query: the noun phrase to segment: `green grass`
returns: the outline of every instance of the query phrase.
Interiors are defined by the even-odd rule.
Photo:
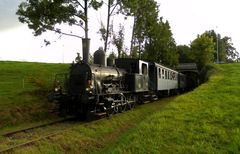
[[[38,63],[22,62],[18,62],[0,61],[0,129],[17,125],[24,122],[29,122],[38,121],[44,119],[49,116],[47,109],[48,109],[50,104],[47,102],[46,98],[47,91],[51,88],[55,73],[66,72],[68,65],[64,64],[54,64]]]
[[[115,115],[109,119],[103,119],[85,124],[72,127],[58,135],[49,138],[32,145],[17,149],[14,153],[240,153],[240,97],[239,93],[240,89],[240,64],[226,64],[214,66],[217,71],[214,75],[210,76],[209,81],[203,84],[193,91],[176,97],[168,98],[152,103],[139,106],[135,109],[124,113]]]
[[[108,145],[113,141],[117,140],[121,134],[127,133],[130,130],[134,128],[146,118],[153,113],[162,109],[167,102],[171,101],[174,98],[168,98],[163,100],[159,103],[154,104],[154,103],[149,104],[140,106],[133,110],[119,114],[117,114],[110,118],[101,119],[97,121],[90,122],[83,125],[82,124],[72,127],[58,135],[49,138],[45,140],[39,142],[34,145],[23,148],[17,149],[14,153],[54,153],[58,154],[65,153],[90,153],[96,150],[101,149]]]
[[[164,110],[153,114],[148,117],[128,133],[124,134],[112,143],[99,151],[99,153],[240,153],[240,83],[240,64],[231,64],[227,65],[220,65],[216,66],[218,71],[217,75],[211,76],[208,82],[203,84],[192,92],[178,97],[167,105]]]

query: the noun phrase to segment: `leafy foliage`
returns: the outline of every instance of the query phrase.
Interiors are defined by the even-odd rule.
[[[237,52],[235,47],[234,47],[232,42],[230,41],[232,41],[230,37],[225,36],[222,40],[223,41],[225,46],[223,47],[225,47],[226,57],[227,60],[233,60],[239,58],[239,53]]]
[[[201,34],[203,35],[198,35],[198,36],[191,44],[191,48],[194,55],[195,63],[196,61],[199,70],[200,70],[205,66],[208,64],[213,63],[214,59],[214,55],[213,57],[214,51],[214,43],[212,38],[205,34]]]
[[[143,58],[149,60],[164,64],[170,66],[176,66],[178,63],[178,55],[176,51],[176,44],[174,38],[173,40],[171,29],[168,21],[164,22],[161,16],[160,21],[159,19],[158,14],[159,12],[157,4],[154,0],[124,0],[123,3],[123,10],[125,11],[126,15],[130,15],[134,16],[134,23],[131,52],[135,56],[131,55],[131,57],[136,57],[136,49],[138,50],[138,54],[140,58],[143,56]]]
[[[106,36],[107,32],[106,28],[103,22],[102,20],[101,22],[101,26],[98,32],[100,34],[101,38],[101,41],[102,39],[105,43],[106,39],[107,35]]]
[[[116,35],[114,32],[113,36],[113,40],[112,41],[113,45],[115,45],[118,51],[118,58],[120,58],[123,52],[124,35],[124,25],[123,27],[120,23],[119,27],[119,31]]]
[[[40,35],[44,32],[49,31],[47,30],[53,31],[57,33],[62,34],[73,36],[81,38],[80,36],[70,33],[72,32],[68,33],[64,32],[59,28],[57,26],[64,23],[68,24],[69,26],[73,26],[73,25],[82,27],[86,32],[87,30],[87,10],[88,6],[86,6],[88,0],[80,0],[82,1],[74,0],[28,0],[26,1],[21,3],[16,13],[19,17],[20,22],[28,24],[29,28],[34,30],[34,35],[36,36]],[[102,3],[103,2],[98,2],[95,0],[90,0],[89,5],[96,9],[100,7]],[[85,28],[83,25],[85,22]]]
[[[217,59],[217,51],[218,53],[218,57],[220,62],[224,62],[237,59],[239,55],[236,49],[231,41],[231,37],[226,36],[222,38],[220,34],[215,34],[217,33],[213,30],[209,30],[211,31],[207,31],[204,33],[210,37],[212,37],[215,44],[214,51],[215,49],[214,55],[214,59]]]
[[[149,60],[164,64],[172,67],[176,66],[178,63],[178,53],[177,53],[175,40],[173,39],[171,29],[170,31],[170,26],[167,20],[165,23],[161,18],[159,22],[152,28],[151,34],[149,38],[146,42],[145,54],[145,58],[146,58]]]
[[[140,48],[141,51],[142,43],[144,42],[145,38],[148,38],[153,28],[158,21],[158,12],[156,2],[153,0],[142,0],[142,1],[137,3],[137,6],[132,6],[131,7],[132,12],[133,10],[133,14],[135,18],[134,34],[133,32],[134,38],[135,40],[132,42],[136,42]],[[136,3],[131,3],[129,4],[134,4],[136,5]]]
[[[178,46],[177,47],[177,52],[179,55],[179,63],[190,63],[194,62],[193,52],[192,52],[190,47],[186,45],[180,45]]]

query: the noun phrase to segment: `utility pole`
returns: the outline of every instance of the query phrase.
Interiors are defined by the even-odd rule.
[[[219,62],[219,56],[218,45],[219,47],[218,42],[218,33],[217,35],[217,65]]]
[[[217,52],[216,50],[217,53],[217,62],[215,63],[219,64],[219,54],[218,45],[219,47],[218,42],[218,33],[216,31],[216,37],[217,41],[216,39],[217,49],[216,48]],[[217,26],[216,28],[218,28]]]

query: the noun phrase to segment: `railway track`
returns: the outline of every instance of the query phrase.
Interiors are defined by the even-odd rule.
[[[74,117],[71,117],[67,118],[51,122],[27,128],[0,134],[0,153],[8,153],[13,152],[18,148],[36,144],[38,141],[42,140],[47,139],[56,135],[63,133],[80,124],[84,124],[90,122],[88,121],[79,121],[75,118]],[[93,121],[96,121],[101,119],[107,115],[105,114],[100,114],[95,117]]]
[[[13,151],[18,148],[31,145],[36,143],[41,140],[49,138],[58,134],[60,134],[68,130],[76,125],[82,124],[85,122],[75,121],[77,120],[74,121],[75,118],[69,117],[71,118],[67,118],[47,123],[40,125],[35,126],[24,129],[19,130],[5,133],[1,134],[0,141],[0,153],[8,153]]]
[[[51,121],[53,122],[46,123],[39,125],[34,126],[22,129],[14,131],[12,131],[5,133],[1,134],[1,136],[6,137],[10,137],[14,135],[15,134],[28,131],[39,128],[49,126],[63,122],[71,120],[73,120],[75,119],[71,117],[69,118],[62,119],[55,121]]]

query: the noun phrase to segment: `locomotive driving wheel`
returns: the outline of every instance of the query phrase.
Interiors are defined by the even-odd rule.
[[[106,112],[107,117],[111,117],[114,113],[114,108],[108,108]]]
[[[126,98],[122,93],[120,96],[120,103],[118,108],[120,113],[125,111],[127,106],[127,102]]]
[[[132,94],[132,95],[129,96],[128,103],[127,102],[128,105],[129,110],[130,109],[135,108],[136,103],[137,99],[137,96],[136,96]]]

